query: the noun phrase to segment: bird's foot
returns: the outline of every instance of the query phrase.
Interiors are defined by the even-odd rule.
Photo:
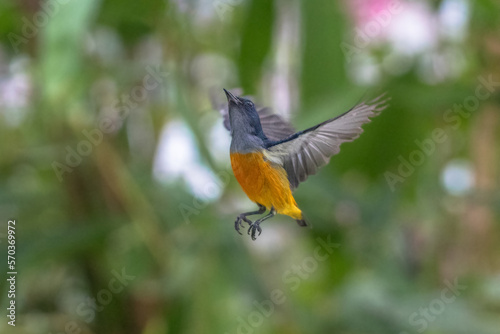
[[[252,240],[256,241],[256,232],[258,232],[258,235],[259,237],[262,232],[262,230],[260,226],[260,222],[259,221],[255,221],[257,222],[252,223],[249,228],[247,234],[250,235],[251,235]]]
[[[236,219],[235,224],[235,230],[241,235],[243,234],[240,232],[240,228],[243,227],[243,221],[247,223],[251,226],[253,224],[252,221],[251,221],[243,215],[239,215]]]

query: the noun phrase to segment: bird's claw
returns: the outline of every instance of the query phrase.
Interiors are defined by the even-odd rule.
[[[247,218],[243,216],[239,216],[236,218],[235,225],[235,230],[241,235],[243,234],[240,232],[240,228],[243,227],[243,221],[244,221],[250,225],[251,227],[253,223]]]
[[[240,227],[242,227],[243,226],[242,221],[240,217],[237,217],[236,221],[235,222],[235,230],[241,235],[243,234],[240,231]]]
[[[257,230],[258,234],[259,237],[262,232],[262,230],[259,223],[257,222],[253,222],[255,223],[251,224],[248,230],[247,234],[250,235],[251,235],[252,240],[255,241],[256,239],[256,232]]]
[[[260,226],[260,220],[253,222],[244,215],[240,215],[236,218],[235,225],[235,229],[241,236],[240,228],[244,227],[243,226],[243,222],[249,223],[249,227],[247,233],[249,235],[251,235],[251,239],[255,241],[257,236],[261,236],[262,230]],[[256,235],[257,233],[258,231],[258,235]]]

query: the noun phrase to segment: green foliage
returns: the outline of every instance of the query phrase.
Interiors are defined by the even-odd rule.
[[[7,220],[16,219],[16,327],[7,325],[8,287],[5,279],[0,280],[0,333],[354,333],[472,333],[481,334],[498,333],[500,304],[499,255],[499,94],[496,90],[455,127],[446,119],[446,112],[476,94],[479,76],[499,79],[498,4],[490,0],[469,2],[471,18],[463,41],[438,41],[433,52],[454,49],[463,66],[457,75],[433,82],[422,69],[430,51],[392,62],[390,46],[383,45],[367,51],[381,70],[377,83],[363,86],[356,82],[340,44],[351,39],[354,21],[344,3],[324,0],[281,1],[255,0],[173,1],[49,0],[58,9],[30,37],[24,36],[25,23],[43,11],[44,2],[23,0],[0,2],[0,278],[7,272]],[[312,228],[301,228],[284,215],[263,223],[263,234],[253,243],[247,235],[239,236],[232,227],[237,214],[254,209],[231,174],[228,154],[220,158],[220,151],[228,151],[227,140],[212,129],[222,121],[210,102],[212,92],[223,96],[221,89],[237,85],[260,101],[277,102],[269,97],[280,89],[274,80],[284,62],[276,53],[284,18],[297,31],[286,66],[292,96],[290,110],[283,110],[299,130],[340,114],[360,101],[388,91],[391,106],[367,125],[360,139],[343,145],[340,154],[294,193]],[[194,189],[181,177],[160,181],[155,175],[155,157],[162,144],[162,130],[173,123],[178,130],[183,124],[192,138],[195,160],[181,169],[201,167],[219,177],[217,182],[200,181]],[[438,127],[447,134],[412,172],[391,186],[386,173],[400,174],[401,158],[408,160]],[[443,172],[461,161],[467,162],[474,181],[467,192],[454,195],[443,182]],[[5,88],[24,75],[28,91],[14,94],[20,103],[11,102]],[[17,48],[12,45],[11,33],[24,38]],[[438,11],[443,2],[428,1],[430,11]],[[214,183],[221,194],[207,199]],[[170,143],[180,150],[188,150],[181,141]],[[146,79],[159,85],[143,90]],[[116,279],[124,269],[130,279]],[[88,150],[75,158],[69,151]],[[456,280],[463,288],[450,290]]]

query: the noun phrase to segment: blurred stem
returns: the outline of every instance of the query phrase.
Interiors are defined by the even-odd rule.
[[[152,207],[145,196],[142,191],[128,171],[123,161],[107,141],[103,141],[97,148],[95,156],[95,160],[101,176],[114,195],[122,205],[125,211],[129,216],[133,225],[140,235],[151,254],[157,263],[161,272],[164,267],[163,265],[166,252],[165,248],[168,243],[163,240],[161,231],[159,227],[160,223]]]
[[[179,91],[178,87],[188,87],[188,85],[184,83],[184,81],[181,76],[177,75],[175,81],[179,86],[172,85],[174,90],[172,95],[176,99],[175,103],[182,112],[180,113],[181,115],[192,131],[195,137],[196,142],[202,156],[205,160],[208,165],[214,170],[219,170],[211,155],[206,142],[206,136],[207,128],[203,129],[199,121],[199,115],[195,112],[193,107],[187,103],[183,92]],[[207,94],[208,97],[208,91]]]
[[[497,133],[500,110],[497,105],[487,104],[480,112],[474,126],[472,135],[471,156],[473,160],[475,175],[476,198],[469,202],[464,219],[464,234],[466,237],[466,247],[471,267],[483,271],[491,271],[495,272],[499,268],[495,266],[496,257],[491,257],[497,252],[491,252],[491,248],[494,244],[493,235],[494,216],[491,206],[492,199],[498,173],[498,166],[496,162],[498,161],[496,142],[495,138]]]

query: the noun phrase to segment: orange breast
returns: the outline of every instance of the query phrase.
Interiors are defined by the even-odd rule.
[[[285,171],[282,167],[265,160],[262,152],[244,153],[231,153],[231,160],[232,168],[236,178],[246,194],[252,201],[263,205],[269,209],[274,206],[278,213],[288,215],[296,219],[301,219],[302,215],[293,197]]]

